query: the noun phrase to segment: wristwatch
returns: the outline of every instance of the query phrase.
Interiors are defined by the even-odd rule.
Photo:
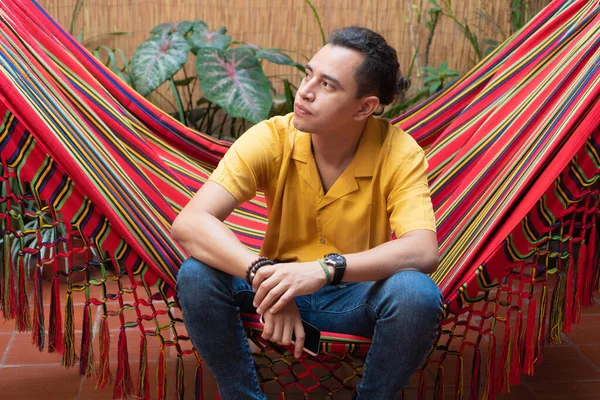
[[[335,253],[330,253],[325,255],[323,261],[328,265],[334,267],[334,276],[329,285],[337,285],[341,283],[346,269],[346,261],[345,257],[339,254]]]

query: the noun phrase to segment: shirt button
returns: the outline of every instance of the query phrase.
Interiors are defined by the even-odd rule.
[[[321,238],[320,241],[321,244],[325,244],[326,242],[327,241],[323,238]]]

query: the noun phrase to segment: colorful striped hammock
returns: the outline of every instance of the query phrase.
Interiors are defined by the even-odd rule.
[[[0,214],[3,234],[0,306],[5,318],[15,319],[18,331],[30,331],[40,352],[46,347],[44,331],[48,327],[47,351],[59,353],[66,368],[79,364],[81,374],[96,379],[100,388],[114,382],[114,397],[150,398],[148,346],[160,346],[156,393],[162,399],[170,389],[176,398],[184,398],[185,361],[193,360],[196,398],[202,398],[201,361],[186,335],[173,290],[177,269],[187,255],[168,235],[172,220],[207,178],[229,144],[183,127],[125,85],[68,34],[33,0],[3,0],[0,4]],[[415,137],[426,150],[431,169],[429,175],[438,228],[442,264],[433,277],[445,293],[445,314],[437,341],[417,377],[420,397],[424,398],[432,382],[435,398],[445,398],[445,366],[456,363],[452,397],[493,398],[497,392],[506,392],[541,361],[543,344],[560,342],[560,333],[579,320],[582,306],[590,305],[598,286],[599,256],[597,251],[600,183],[600,2],[596,0],[556,0],[461,79],[394,122]],[[368,349],[368,339],[328,333],[320,359],[292,360],[286,350],[256,338],[260,325],[247,315],[248,335],[258,343],[257,366],[263,385],[276,387],[284,399],[287,388],[296,387],[306,394],[316,390],[331,396],[341,389],[350,389],[363,368],[353,363]],[[258,251],[267,222],[264,198],[260,195],[240,207],[226,222],[246,245]],[[50,315],[44,315],[40,267],[53,269]],[[137,383],[129,364],[127,334],[141,337]],[[349,377],[315,376],[315,365],[334,371],[350,367]],[[175,376],[167,374],[165,353],[176,351]],[[85,299],[83,321],[74,321],[74,300]],[[109,367],[109,348],[118,346],[116,372]],[[26,259],[34,260],[33,285],[26,279]],[[100,308],[103,316],[98,331],[92,325],[92,312]],[[59,276],[67,276],[66,297],[61,301]],[[109,343],[109,329],[119,329],[118,343]],[[42,231],[54,230],[53,240],[42,242]],[[81,346],[75,347],[75,326],[81,327]],[[469,391],[462,382],[466,373],[471,374]],[[85,255],[86,263],[73,262],[75,255]],[[304,374],[294,372],[299,363],[306,367]],[[314,377],[312,385],[302,383],[305,377]],[[82,284],[75,282],[74,276],[86,277]],[[464,366],[466,358],[472,361],[468,372]]]

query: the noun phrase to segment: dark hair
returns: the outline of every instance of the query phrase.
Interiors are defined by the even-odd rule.
[[[372,94],[376,95],[384,106],[392,103],[396,98],[400,98],[410,86],[410,79],[401,76],[396,50],[390,46],[382,36],[375,32],[363,27],[352,26],[339,29],[330,34],[328,44],[356,50],[362,53],[365,57],[364,61],[357,70],[355,76],[358,85],[357,98]]]

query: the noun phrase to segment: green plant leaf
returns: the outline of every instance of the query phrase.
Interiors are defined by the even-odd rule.
[[[435,76],[429,76],[424,79],[423,83],[426,84],[433,82],[439,82],[439,77]]]
[[[200,48],[213,48],[221,50],[226,50],[231,43],[231,36],[225,35],[226,31],[226,27],[222,27],[213,32],[211,32],[206,24],[202,21],[197,20],[194,23],[191,34],[188,38],[193,53],[196,54]]]
[[[269,48],[267,49],[261,49],[256,53],[256,57],[260,59],[265,59],[271,62],[282,65],[296,65],[295,61],[290,58],[289,56],[278,49]]]
[[[231,117],[241,117],[256,123],[268,117],[273,101],[270,91],[271,86],[262,69],[258,60],[250,49],[240,48],[223,51],[216,49],[202,48],[198,50],[196,67],[201,84],[201,88],[206,98],[222,107]]]
[[[174,80],[174,84],[177,86],[186,86],[193,82],[197,77],[196,76],[192,76],[185,79],[179,80]]]
[[[184,37],[177,33],[169,35],[164,34],[160,37],[153,36],[137,48],[131,62],[133,75],[137,91],[145,97],[170,78],[184,65],[187,60],[190,47],[188,43]]]
[[[240,49],[246,49],[246,48],[250,50],[255,54],[256,54],[263,49],[258,45],[246,42],[243,42],[243,44],[237,48]]]
[[[295,67],[300,71],[303,73],[305,73],[305,66],[300,63],[296,62],[292,65]]]
[[[496,40],[491,39],[487,39],[483,41],[483,43],[492,46],[498,46],[499,44],[500,43]]]
[[[323,45],[327,45],[325,44],[327,43],[323,27],[321,21],[320,17],[316,9],[310,0],[305,0],[305,3],[308,4],[312,11],[316,19],[319,26],[320,31]]]
[[[181,97],[173,80],[169,78],[169,83],[176,102],[176,106],[180,122],[185,125],[186,123]]]
[[[493,52],[496,48],[497,47],[491,46],[487,47],[484,51],[484,56],[487,56]]]
[[[161,24],[157,26],[151,30],[151,34],[157,36],[162,36],[165,34],[170,35],[174,33],[178,33],[183,36],[184,36],[191,30],[193,26],[193,22],[189,21],[180,21],[178,22]]]
[[[284,82],[284,88],[286,104],[286,109],[288,113],[293,111],[293,108],[295,97],[292,90],[292,86],[289,80],[285,79],[284,78],[283,84]]]
[[[439,90],[440,90],[442,86],[440,83],[435,83],[437,84],[434,84],[427,86],[427,90],[428,90],[430,94],[434,94],[435,93]]]

